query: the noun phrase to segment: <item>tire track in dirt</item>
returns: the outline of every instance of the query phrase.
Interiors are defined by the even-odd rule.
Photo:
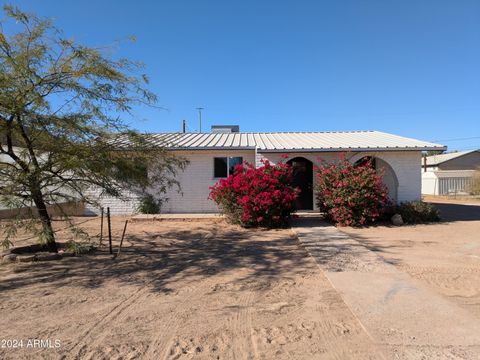
[[[88,348],[94,349],[97,345],[101,343],[105,336],[100,336],[105,333],[106,328],[113,322],[121,321],[123,319],[131,313],[131,311],[141,298],[149,292],[148,284],[147,282],[141,290],[137,291],[118,303],[96,322],[85,331],[82,335],[78,337],[76,343],[69,349],[69,353],[74,358],[83,358]],[[95,339],[86,345],[85,341],[88,337]]]
[[[82,358],[86,355],[88,348],[95,350],[99,345],[103,344],[105,339],[109,334],[107,330],[113,323],[121,323],[136,310],[136,305],[142,302],[150,292],[150,288],[148,287],[154,280],[145,283],[140,290],[135,292],[127,298],[121,301],[116,305],[106,314],[87,330],[82,335],[76,343],[70,350],[69,353],[76,351],[75,358]],[[182,288],[182,290],[188,292],[193,291],[198,287],[187,285]],[[88,344],[88,346],[84,344],[87,338],[93,338]]]
[[[140,287],[140,290],[137,290],[124,299],[120,301],[115,305],[105,314],[78,337],[76,342],[72,345],[68,351],[70,355],[75,354],[72,358],[83,358],[89,348],[93,349],[103,341],[107,335],[104,332],[109,325],[114,322],[118,322],[126,318],[132,311],[135,305],[149,293],[149,285],[153,283],[156,279],[152,279],[143,283]],[[113,262],[105,267],[97,276],[102,276],[102,274],[107,273],[113,270],[118,263]],[[89,337],[94,339],[86,345],[85,341]]]
[[[200,285],[194,286],[189,289],[188,294],[183,296],[183,298],[176,302],[173,308],[169,311],[171,315],[166,319],[161,322],[161,328],[154,334],[153,339],[150,343],[146,352],[143,358],[150,359],[167,359],[171,358],[174,352],[174,339],[177,334],[175,333],[179,327],[181,318],[189,312],[190,312],[193,306],[184,306],[188,303],[195,304],[195,301],[191,301],[194,297],[199,295],[202,296],[207,288],[211,288],[213,281],[209,279],[205,279]],[[157,354],[157,350],[160,350],[161,354]]]
[[[152,342],[146,355],[146,358],[155,359],[178,359],[184,356],[191,358],[194,353],[201,354],[209,350],[203,347],[202,340],[195,336],[192,338],[185,339],[177,333],[180,325],[179,319],[192,311],[192,306],[184,306],[188,303],[197,303],[195,296],[205,296],[205,290],[217,289],[219,285],[226,285],[218,279],[204,282],[195,292],[190,294],[179,303],[172,312],[176,315],[170,317],[166,322],[162,324],[162,329],[157,334],[156,339]],[[242,296],[236,300],[239,310],[237,311],[227,319],[227,329],[223,331],[221,336],[217,338],[217,343],[210,348],[211,353],[209,355],[213,356],[217,351],[229,353],[227,358],[236,359],[249,359],[258,357],[252,324],[252,310],[254,295],[252,290],[242,290]],[[155,354],[155,350],[160,350],[164,347],[163,354]],[[166,337],[164,333],[168,333],[171,335]]]
[[[247,288],[239,299],[240,309],[234,316],[230,318],[230,325],[232,328],[235,335],[234,339],[232,341],[233,348],[232,349],[234,359],[250,359],[249,354],[253,352],[253,357],[258,359],[258,351],[256,346],[255,335],[253,331],[252,324],[251,309],[253,302],[254,295],[252,291]],[[252,351],[247,351],[251,348]]]

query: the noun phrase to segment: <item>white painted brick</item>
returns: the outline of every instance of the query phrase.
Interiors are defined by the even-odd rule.
[[[197,151],[179,151],[175,153],[188,159],[190,163],[184,171],[178,174],[177,179],[181,185],[181,193],[174,189],[170,189],[165,196],[169,199],[162,208],[163,213],[218,212],[217,206],[212,201],[208,199],[209,189],[218,179],[213,178],[213,157],[232,156],[242,156],[244,160],[250,163],[255,163],[257,167],[262,166],[261,159],[267,159],[274,164],[282,160],[282,153],[262,153],[252,150],[244,150],[240,151],[232,150],[224,151],[220,150],[210,151],[199,150]],[[415,200],[421,200],[421,174],[419,170],[421,155],[420,151],[398,151],[396,152],[364,152],[346,153],[347,158],[353,163],[364,156],[372,156],[380,158],[391,166],[396,175],[398,182],[397,197],[399,202]],[[130,214],[134,212],[138,203],[138,199],[133,193],[126,191],[127,201],[106,197],[100,199],[103,207],[109,206],[112,214]],[[289,153],[289,158],[304,157],[317,165],[322,161],[331,162],[339,159],[340,153],[330,152],[322,153]],[[88,207],[88,210],[97,213],[99,210]]]
[[[118,215],[131,214],[135,213],[139,202],[138,200],[138,196],[128,190],[124,191],[123,200],[110,196],[100,196],[100,189],[91,189],[87,192],[87,196],[93,198],[97,198],[100,206],[86,205],[85,214],[87,215],[100,214],[100,207],[103,207],[106,212],[108,206],[112,215]]]
[[[373,156],[381,159],[390,165],[395,173],[398,181],[397,198],[398,202],[421,200],[421,175],[419,169],[419,165],[421,158],[421,151],[382,151],[380,152],[366,152],[344,153],[346,157],[352,162],[354,162],[365,156]],[[313,162],[314,165],[319,165],[322,161],[329,162],[338,160],[341,153],[335,152],[322,152],[320,153],[288,153],[289,159],[296,157],[303,157]],[[270,162],[275,163],[282,160],[282,153],[262,153],[256,157],[267,158]]]
[[[209,188],[219,180],[214,178],[214,157],[233,156],[242,156],[244,161],[251,163],[255,162],[255,150],[239,151],[230,150],[226,151],[217,150],[215,151],[202,151],[176,152],[176,154],[186,157],[190,162],[186,169],[178,175],[177,179],[181,184],[181,193],[177,193],[176,189],[172,189],[165,195],[169,198],[167,202],[161,211],[167,213],[212,212],[218,212],[218,209],[214,202],[208,199],[209,193]]]

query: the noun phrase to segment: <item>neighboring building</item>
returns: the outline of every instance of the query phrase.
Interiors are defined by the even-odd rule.
[[[422,165],[427,171],[466,170],[477,170],[480,166],[480,148],[479,150],[475,150],[456,152],[447,153],[436,155],[426,156],[422,161]]]
[[[480,169],[480,150],[473,150],[469,151],[455,152],[429,156],[422,159],[422,194],[429,195],[446,195],[467,193],[470,182],[475,170]]]
[[[301,210],[311,210],[316,208],[313,191],[314,181],[314,166],[323,161],[336,161],[343,152],[353,164],[365,157],[372,157],[376,168],[383,174],[385,183],[389,189],[390,197],[397,202],[421,199],[421,177],[418,167],[421,157],[422,151],[437,150],[445,150],[445,146],[375,131],[321,132],[291,132],[245,133],[239,132],[238,126],[214,126],[211,133],[165,133],[148,135],[152,142],[188,159],[190,163],[185,170],[176,177],[181,185],[181,193],[172,188],[166,195],[168,199],[161,211],[167,213],[218,212],[217,206],[208,198],[210,187],[220,179],[229,175],[236,164],[244,161],[261,166],[263,158],[273,163],[282,161],[282,155],[287,154],[294,169],[296,185],[303,190],[296,207]],[[105,198],[101,201],[104,206],[109,206],[113,214],[127,214],[134,213],[138,200],[133,196],[127,201],[110,198]],[[98,209],[91,208],[87,210],[98,214]]]

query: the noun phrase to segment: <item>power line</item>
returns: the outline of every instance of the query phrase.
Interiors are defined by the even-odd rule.
[[[475,150],[476,150],[480,149],[480,145],[476,146],[469,147],[459,148],[455,148],[455,150],[460,151]]]
[[[459,141],[463,141],[476,139],[480,139],[480,136],[476,136],[478,137],[461,138],[444,139],[438,140],[433,140],[433,142],[442,142]]]

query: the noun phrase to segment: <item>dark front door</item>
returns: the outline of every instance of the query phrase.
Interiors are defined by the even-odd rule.
[[[306,159],[301,157],[297,157],[292,159],[287,162],[292,166],[294,179],[294,186],[298,187],[301,191],[296,201],[296,210],[313,210],[313,166],[312,162]]]

